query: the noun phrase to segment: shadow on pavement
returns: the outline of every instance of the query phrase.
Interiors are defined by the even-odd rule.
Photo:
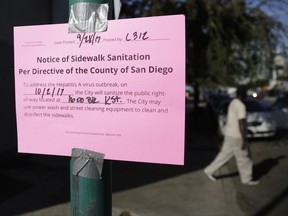
[[[269,158],[264,160],[260,163],[257,164],[253,166],[253,179],[258,180],[260,180],[263,176],[267,175],[270,171],[278,165],[280,160],[287,158],[286,154],[275,158]],[[222,174],[217,176],[214,176],[218,179],[232,178],[233,177],[239,176],[239,172],[237,171],[235,172],[230,173],[226,174]]]
[[[273,210],[274,209],[286,199],[288,198],[288,188],[285,189],[269,203],[266,205],[252,216],[261,216],[272,215],[274,214],[270,214]],[[282,216],[286,215],[287,211],[286,213],[283,212]]]
[[[54,205],[65,202],[69,200],[69,159],[65,157],[38,155],[22,154],[10,153],[1,156],[0,182],[1,180],[0,188],[1,192],[0,199],[0,215],[4,215],[6,216],[19,214],[32,211]]]
[[[262,177],[266,175],[274,168],[278,165],[280,160],[286,159],[287,157],[286,155],[282,155],[275,158],[269,158],[264,160],[260,163],[254,166],[253,169],[254,170],[253,173],[255,179],[258,180]]]
[[[12,161],[7,161],[1,164],[5,167],[0,170],[1,183],[0,214],[5,216],[22,214],[62,203],[69,202],[70,198],[69,177],[70,173],[69,168],[70,157],[61,157],[37,155],[27,155],[23,159],[21,156]],[[112,161],[112,192],[122,191],[149,184],[201,169],[213,159],[215,153],[203,152],[190,152],[186,154],[187,158],[184,166],[169,165],[116,161]]]
[[[0,160],[1,165],[0,174],[1,183],[0,210],[0,215],[15,215],[33,211],[65,202],[69,202],[70,198],[70,157],[52,156],[47,155],[19,154],[12,152],[12,153],[1,155]],[[185,143],[185,165],[183,166],[131,162],[117,161],[112,161],[112,191],[115,192],[126,190],[145,185],[201,169],[211,162],[215,155],[215,149],[217,149],[217,142],[214,138],[212,129],[206,111],[203,109],[188,117],[186,121],[192,121],[189,125],[193,127],[188,127],[186,133],[189,133],[190,141]]]
[[[214,176],[218,179],[232,178],[233,177],[239,176],[239,172],[232,172],[234,173],[223,174],[216,176]]]
[[[186,173],[195,171],[203,168],[215,157],[215,153],[205,152],[190,152],[186,153],[185,164],[184,166],[170,165],[157,164],[141,163],[114,161],[112,166],[113,172],[112,171],[113,181],[113,192],[121,191],[149,184],[169,178],[175,177]]]

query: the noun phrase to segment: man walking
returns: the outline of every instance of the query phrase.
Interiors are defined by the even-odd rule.
[[[246,108],[243,102],[245,100],[247,93],[247,89],[243,86],[239,86],[236,93],[236,98],[231,101],[228,108],[227,121],[225,131],[225,135],[223,145],[221,150],[212,163],[205,168],[204,172],[210,180],[215,182],[218,180],[212,174],[226,163],[234,156],[235,156],[242,184],[252,185],[256,185],[260,182],[252,180],[252,161],[249,156],[246,138],[246,129],[245,125],[246,119]]]

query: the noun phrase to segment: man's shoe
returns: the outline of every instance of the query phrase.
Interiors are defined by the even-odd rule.
[[[242,184],[249,185],[257,185],[261,182],[257,181],[249,181],[247,182],[242,182]]]
[[[204,170],[204,172],[209,179],[214,182],[217,182],[217,179],[211,174]]]

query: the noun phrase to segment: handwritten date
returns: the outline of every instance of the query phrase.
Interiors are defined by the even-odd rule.
[[[84,44],[89,44],[94,45],[94,43],[100,43],[101,41],[101,36],[96,35],[96,32],[92,34],[88,34],[88,35],[85,33],[81,34],[77,34],[77,38],[79,41],[79,48]]]
[[[58,88],[54,87],[52,88],[35,88],[35,95],[39,95],[43,98],[45,96],[52,96],[50,97],[58,96],[62,96],[64,92],[64,88]]]

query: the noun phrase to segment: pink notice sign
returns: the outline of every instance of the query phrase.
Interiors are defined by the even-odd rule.
[[[68,33],[68,24],[14,27],[16,105],[19,152],[71,156],[71,148],[79,148],[104,153],[106,159],[183,165],[184,161],[185,78],[185,17],[181,15],[108,21],[108,31],[99,33]]]

